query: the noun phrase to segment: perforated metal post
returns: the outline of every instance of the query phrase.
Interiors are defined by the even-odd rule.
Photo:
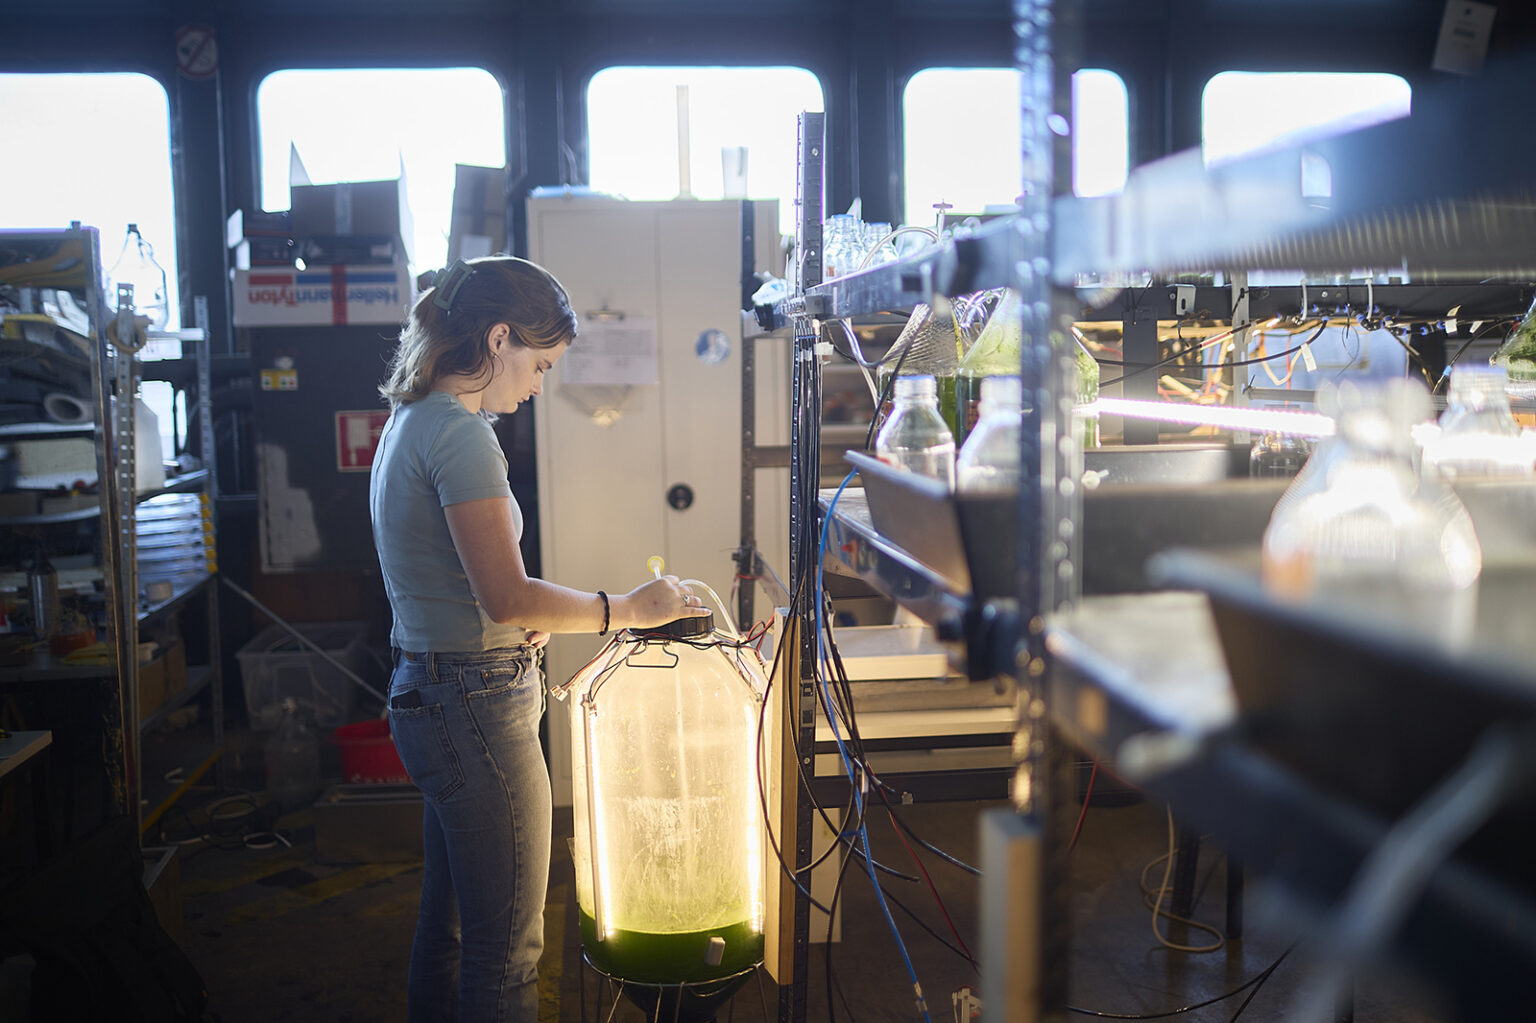
[[[1060,41],[1071,36],[1056,20],[1051,0],[1015,0],[1016,63],[1021,75],[1020,116],[1023,171],[1013,285],[1020,297],[1022,344],[1020,373],[1024,398],[1015,590],[1021,626],[1013,664],[1016,703],[1015,766],[1011,794],[1016,817],[989,827],[988,875],[983,881],[983,933],[993,938],[983,948],[982,981],[987,1011],[1014,1022],[1063,1019],[1067,988],[1068,917],[1061,879],[1065,863],[1053,828],[1052,811],[1060,805],[1064,759],[1053,745],[1048,710],[1046,615],[1076,600],[1081,501],[1077,489],[1082,459],[1071,429],[1076,392],[1075,348],[1070,338],[1070,310],[1052,284],[1052,200],[1058,175],[1070,181],[1069,60],[1056,52]]]
[[[785,728],[796,735],[785,754],[801,757],[794,778],[813,774],[816,709],[814,664],[816,636],[813,587],[806,581],[815,570],[820,476],[820,415],[821,371],[814,349],[820,326],[797,298],[788,303],[793,329],[790,558],[792,579],[800,583],[792,595],[790,613],[797,626],[789,631],[795,643],[786,649],[795,668],[779,675],[796,683],[785,695],[789,701]],[[797,193],[798,230],[796,253],[799,292],[821,283],[822,215],[824,187],[825,114],[818,112],[801,113],[798,134],[799,179]],[[784,1023],[806,1019],[810,905],[798,887],[794,893],[791,983],[780,987],[779,1019]],[[785,808],[793,808],[794,832],[789,835],[787,814],[781,852],[787,857],[793,847],[793,868],[798,878],[810,864],[812,855],[812,808],[807,794],[793,781],[786,785]]]

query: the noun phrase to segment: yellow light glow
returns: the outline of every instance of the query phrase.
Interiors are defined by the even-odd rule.
[[[763,872],[762,837],[759,814],[754,800],[747,814],[747,845],[750,917],[754,933],[762,933],[764,912],[763,895]],[[743,791],[748,794],[757,792],[758,775],[761,769],[755,733],[756,709],[749,704],[747,708],[747,724],[746,733],[748,740],[745,762],[747,766],[747,786]]]
[[[595,705],[588,703],[583,709],[586,757],[591,863],[593,875],[593,904],[594,927],[599,941],[606,941],[610,933],[607,908],[611,902],[609,858],[604,824],[605,816],[599,793],[598,779],[597,746],[593,735],[597,713]]]

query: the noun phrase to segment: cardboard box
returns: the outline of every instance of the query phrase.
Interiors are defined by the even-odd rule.
[[[268,212],[262,211],[245,212],[237,208],[228,218],[226,224],[226,243],[229,248],[235,248],[246,238],[271,238],[292,239],[291,215],[289,211]]]
[[[411,862],[422,858],[422,796],[414,786],[393,784],[340,784],[327,788],[315,803],[313,813],[316,862],[329,864]]]
[[[318,236],[305,239],[297,245],[297,255],[308,265],[390,265],[407,260],[404,245],[398,237],[389,235]]]
[[[412,222],[407,202],[404,176],[397,180],[356,182],[321,185],[294,184],[291,188],[291,225],[293,236],[299,242],[312,237],[356,235],[383,235],[409,239],[412,234]]]
[[[458,164],[455,168],[455,181],[450,222],[448,263],[460,258],[468,259],[507,251],[507,170],[503,167],[487,167]]]
[[[234,271],[233,321],[236,326],[286,326],[402,323],[413,297],[412,283],[406,265],[383,266],[338,264],[312,267],[302,271],[292,268],[256,268]]]
[[[242,237],[233,249],[234,266],[239,269],[268,266],[293,266],[299,251],[292,238],[272,236]]]
[[[179,640],[170,646],[159,651],[151,661],[139,665],[138,672],[139,698],[139,718],[141,722],[163,706],[169,697],[185,689],[186,677],[185,648]]]

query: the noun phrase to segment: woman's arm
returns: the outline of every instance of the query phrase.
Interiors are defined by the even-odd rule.
[[[544,633],[597,633],[603,624],[603,600],[595,593],[569,588],[527,575],[516,537],[510,497],[495,497],[444,506],[449,531],[475,597],[494,621]],[[624,594],[610,596],[609,629],[650,628],[679,618],[707,614],[709,609],[685,604],[690,592],[673,576],[664,576]]]

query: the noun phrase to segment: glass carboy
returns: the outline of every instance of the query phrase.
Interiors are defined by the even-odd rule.
[[[590,962],[608,975],[641,985],[716,984],[762,961],[765,876],[758,737],[766,680],[760,656],[740,638],[714,629],[713,616],[678,620],[659,630],[620,632],[558,695],[570,694],[574,789],[575,876],[582,942]],[[669,1005],[662,1018],[672,1018],[676,1007]]]

